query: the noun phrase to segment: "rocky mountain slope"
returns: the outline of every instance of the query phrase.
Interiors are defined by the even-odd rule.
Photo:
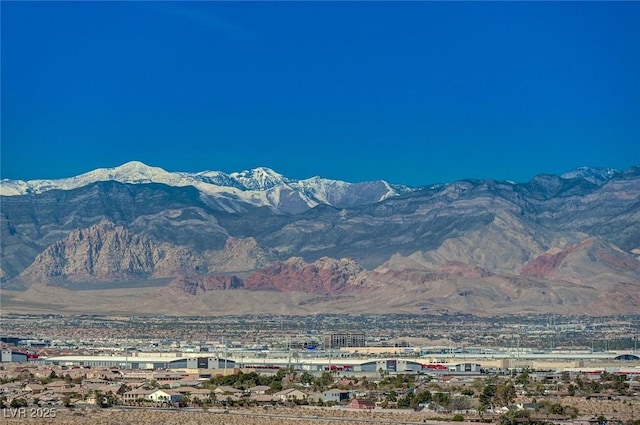
[[[133,234],[123,227],[104,222],[92,227],[71,232],[65,239],[55,242],[37,256],[33,263],[21,273],[20,277],[28,282],[63,285],[68,282],[90,282],[119,281],[131,279],[173,276],[185,270],[197,270],[202,267],[204,262],[202,258],[185,247],[155,242],[143,236]]]
[[[640,301],[640,166],[621,172],[608,169],[578,169],[560,176],[541,175],[524,184],[489,180],[467,180],[424,188],[404,188],[383,182],[353,184],[317,179],[295,182],[265,168],[242,173],[171,173],[132,162],[116,169],[95,171],[66,181],[3,182],[1,204],[2,289],[5,297],[12,288],[69,288],[78,283],[108,287],[110,282],[131,283],[169,277],[171,283],[154,291],[153,309],[171,312],[170,297],[216,301],[207,294],[270,293],[273,300],[294,293],[302,294],[294,308],[333,311],[377,310],[509,312],[554,311],[601,314],[639,310]],[[275,190],[294,190],[305,207],[291,210],[269,200]],[[227,188],[220,192],[201,189],[206,184]],[[19,297],[39,292],[31,289]],[[621,302],[610,301],[612,296],[622,298]],[[243,196],[228,195],[235,190]]]

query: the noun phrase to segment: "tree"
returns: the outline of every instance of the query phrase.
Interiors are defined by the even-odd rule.
[[[468,389],[463,389],[461,392],[461,394],[467,396],[472,397],[475,395],[475,391],[473,389],[467,388]]]
[[[118,399],[114,393],[111,390],[107,392],[103,398],[103,403],[107,403],[106,404],[111,406],[112,405],[119,404],[118,401]]]
[[[596,393],[600,393],[602,388],[602,386],[600,383],[600,382],[595,381],[591,381],[587,386],[591,392]]]
[[[510,404],[515,400],[516,396],[516,391],[513,385],[509,380],[500,384],[496,388],[495,397],[496,403],[501,405],[506,406]]]
[[[554,403],[549,406],[547,410],[550,414],[562,415],[566,412],[565,411],[564,407],[559,403]]]
[[[316,381],[321,388],[327,387],[328,385],[332,384],[334,380],[333,377],[330,372],[323,372],[320,377]]]
[[[280,391],[283,389],[282,382],[280,381],[273,381],[270,386],[271,390],[275,392]]]
[[[516,381],[518,383],[524,385],[528,384],[530,380],[530,377],[528,373],[526,372],[524,372],[517,376]]]
[[[431,398],[432,400],[436,402],[442,406],[448,406],[449,402],[450,402],[450,398],[448,394],[443,392],[436,392]]]
[[[313,375],[307,371],[305,371],[300,375],[299,379],[302,384],[306,384],[309,385],[313,383],[314,379]]]
[[[14,398],[10,403],[10,407],[13,408],[18,408],[25,407],[28,405],[27,401],[23,398]]]
[[[496,385],[494,384],[487,384],[483,389],[482,393],[480,395],[480,410],[487,410],[488,407],[492,409],[495,407]]]
[[[406,394],[405,396],[398,399],[397,402],[397,407],[400,408],[407,408],[411,407],[411,400],[412,398],[410,394]]]
[[[469,398],[470,397],[458,396],[454,396],[456,397],[452,397],[450,402],[449,403],[449,408],[454,411],[457,411],[469,409],[471,406],[471,402]]]
[[[565,414],[569,414],[572,419],[576,419],[578,417],[579,413],[579,411],[577,407],[573,406],[566,406],[565,409]]]
[[[103,398],[101,392],[97,390],[94,390],[93,393],[96,403],[98,406],[102,406],[103,404]]]
[[[414,409],[417,409],[420,405],[421,404],[425,403],[430,402],[432,398],[432,394],[427,390],[425,390],[418,393],[414,394],[412,398],[411,397],[410,407]]]

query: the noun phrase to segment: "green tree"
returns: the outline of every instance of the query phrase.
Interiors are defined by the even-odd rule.
[[[496,389],[496,384],[489,384],[485,385],[479,398],[480,400],[480,410],[484,411],[488,408],[494,409],[495,405]]]
[[[516,391],[513,385],[510,381],[506,381],[501,383],[496,386],[495,395],[495,404],[498,404],[502,406],[506,406],[510,404],[515,400],[516,396]]]
[[[530,377],[528,373],[526,372],[524,372],[517,376],[516,381],[518,383],[524,385],[528,384],[530,381]]]
[[[565,414],[565,410],[563,406],[559,403],[553,403],[547,408],[548,413],[552,414],[561,415]]]
[[[101,392],[97,390],[94,390],[93,393],[93,397],[95,398],[97,406],[102,406],[103,404],[103,398]]]
[[[450,397],[447,393],[441,392],[437,392],[432,395],[431,399],[439,404],[439,405],[444,406],[448,406],[448,405],[450,401]]]
[[[10,407],[13,408],[18,408],[25,407],[28,405],[27,401],[23,398],[14,398],[10,403]]]
[[[459,396],[454,396],[456,397],[452,397],[449,403],[449,408],[454,411],[465,410],[470,408],[471,406],[471,401],[469,397]]]
[[[333,375],[329,372],[323,372],[319,378],[315,381],[317,382],[319,387],[324,388],[332,384],[334,380]]]
[[[565,414],[569,414],[572,419],[576,419],[578,417],[579,413],[579,409],[573,406],[566,406],[565,409]]]
[[[422,391],[414,394],[411,399],[410,403],[410,407],[414,409],[416,409],[422,404],[430,402],[432,400],[432,396],[431,392],[427,390]]]
[[[314,379],[313,375],[307,371],[304,371],[300,376],[300,382],[303,384],[307,384],[309,385],[313,383]]]
[[[602,389],[602,385],[600,382],[596,381],[591,381],[587,386],[588,390],[594,393],[600,393]]]
[[[282,383],[283,382],[275,380],[277,381],[273,381],[270,385],[271,391],[274,392],[281,391],[283,388]]]
[[[412,398],[410,394],[406,394],[406,395],[398,399],[397,400],[397,407],[400,408],[410,408],[411,406],[411,402]]]

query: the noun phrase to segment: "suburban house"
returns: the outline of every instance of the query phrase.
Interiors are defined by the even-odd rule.
[[[123,400],[126,402],[134,402],[141,399],[148,400],[148,395],[152,393],[152,390],[148,390],[140,388],[133,390],[124,393],[123,396]]]
[[[259,385],[248,388],[248,391],[252,394],[260,395],[261,394],[265,394],[272,389],[271,388],[271,387],[264,385]]]
[[[307,398],[307,394],[299,390],[291,388],[292,389],[286,389],[273,394],[273,397],[278,400],[286,402],[287,401],[305,400]]]
[[[360,409],[365,409],[369,410],[375,408],[375,404],[372,400],[368,399],[362,399],[356,398],[346,405],[347,408]]]
[[[174,391],[158,389],[150,393],[147,398],[152,401],[160,403],[177,403],[181,402],[183,398],[182,394]]]
[[[268,404],[277,401],[273,396],[266,394],[253,394],[248,398],[251,400],[259,404]]]
[[[26,384],[23,391],[34,394],[38,394],[44,391],[45,387],[39,384]]]
[[[203,388],[184,387],[180,387],[175,389],[179,393],[190,396],[193,401],[196,398],[203,401],[211,399],[211,390]]]
[[[212,391],[217,395],[228,394],[233,394],[240,395],[244,392],[243,391],[238,389],[231,386],[220,386],[216,388]]]
[[[110,392],[115,395],[120,395],[124,394],[125,390],[125,386],[121,384],[114,385],[110,384],[92,384],[88,385],[83,386],[90,391],[98,391],[104,394],[108,394]]]
[[[354,380],[350,379],[343,378],[336,381],[336,385],[340,387],[351,387],[356,385]]]
[[[56,391],[60,389],[67,389],[72,388],[71,384],[63,380],[58,380],[60,381],[54,381],[49,383],[45,385],[46,388],[50,390]]]
[[[338,403],[344,401],[350,400],[350,392],[345,390],[335,389],[331,389],[323,392],[321,398],[323,402],[334,402]]]

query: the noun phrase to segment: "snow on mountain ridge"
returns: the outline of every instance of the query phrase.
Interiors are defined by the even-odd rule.
[[[139,161],[132,161],[117,167],[96,169],[74,177],[58,179],[25,181],[3,179],[0,188],[0,195],[9,196],[36,194],[51,190],[70,190],[82,187],[96,182],[109,181],[132,184],[160,183],[176,187],[193,186],[206,195],[219,196],[236,199],[258,206],[266,206],[286,212],[295,212],[305,208],[311,208],[321,204],[331,205],[344,203],[352,188],[375,184],[385,185],[376,189],[376,196],[372,203],[398,194],[397,190],[385,182],[352,183],[315,177],[304,180],[295,180],[289,179],[271,169],[263,167],[228,174],[218,171],[204,171],[195,173],[183,172],[169,172],[161,168],[149,166]]]
[[[560,177],[564,179],[570,179],[581,178],[598,185],[605,183],[618,174],[620,174],[620,171],[612,168],[596,167],[579,167],[575,169],[561,174]]]
[[[241,172],[234,172],[228,175],[230,178],[237,181],[247,189],[252,190],[266,190],[278,185],[289,183],[289,179],[285,178],[280,174],[266,167],[259,167],[251,170],[245,170]]]

